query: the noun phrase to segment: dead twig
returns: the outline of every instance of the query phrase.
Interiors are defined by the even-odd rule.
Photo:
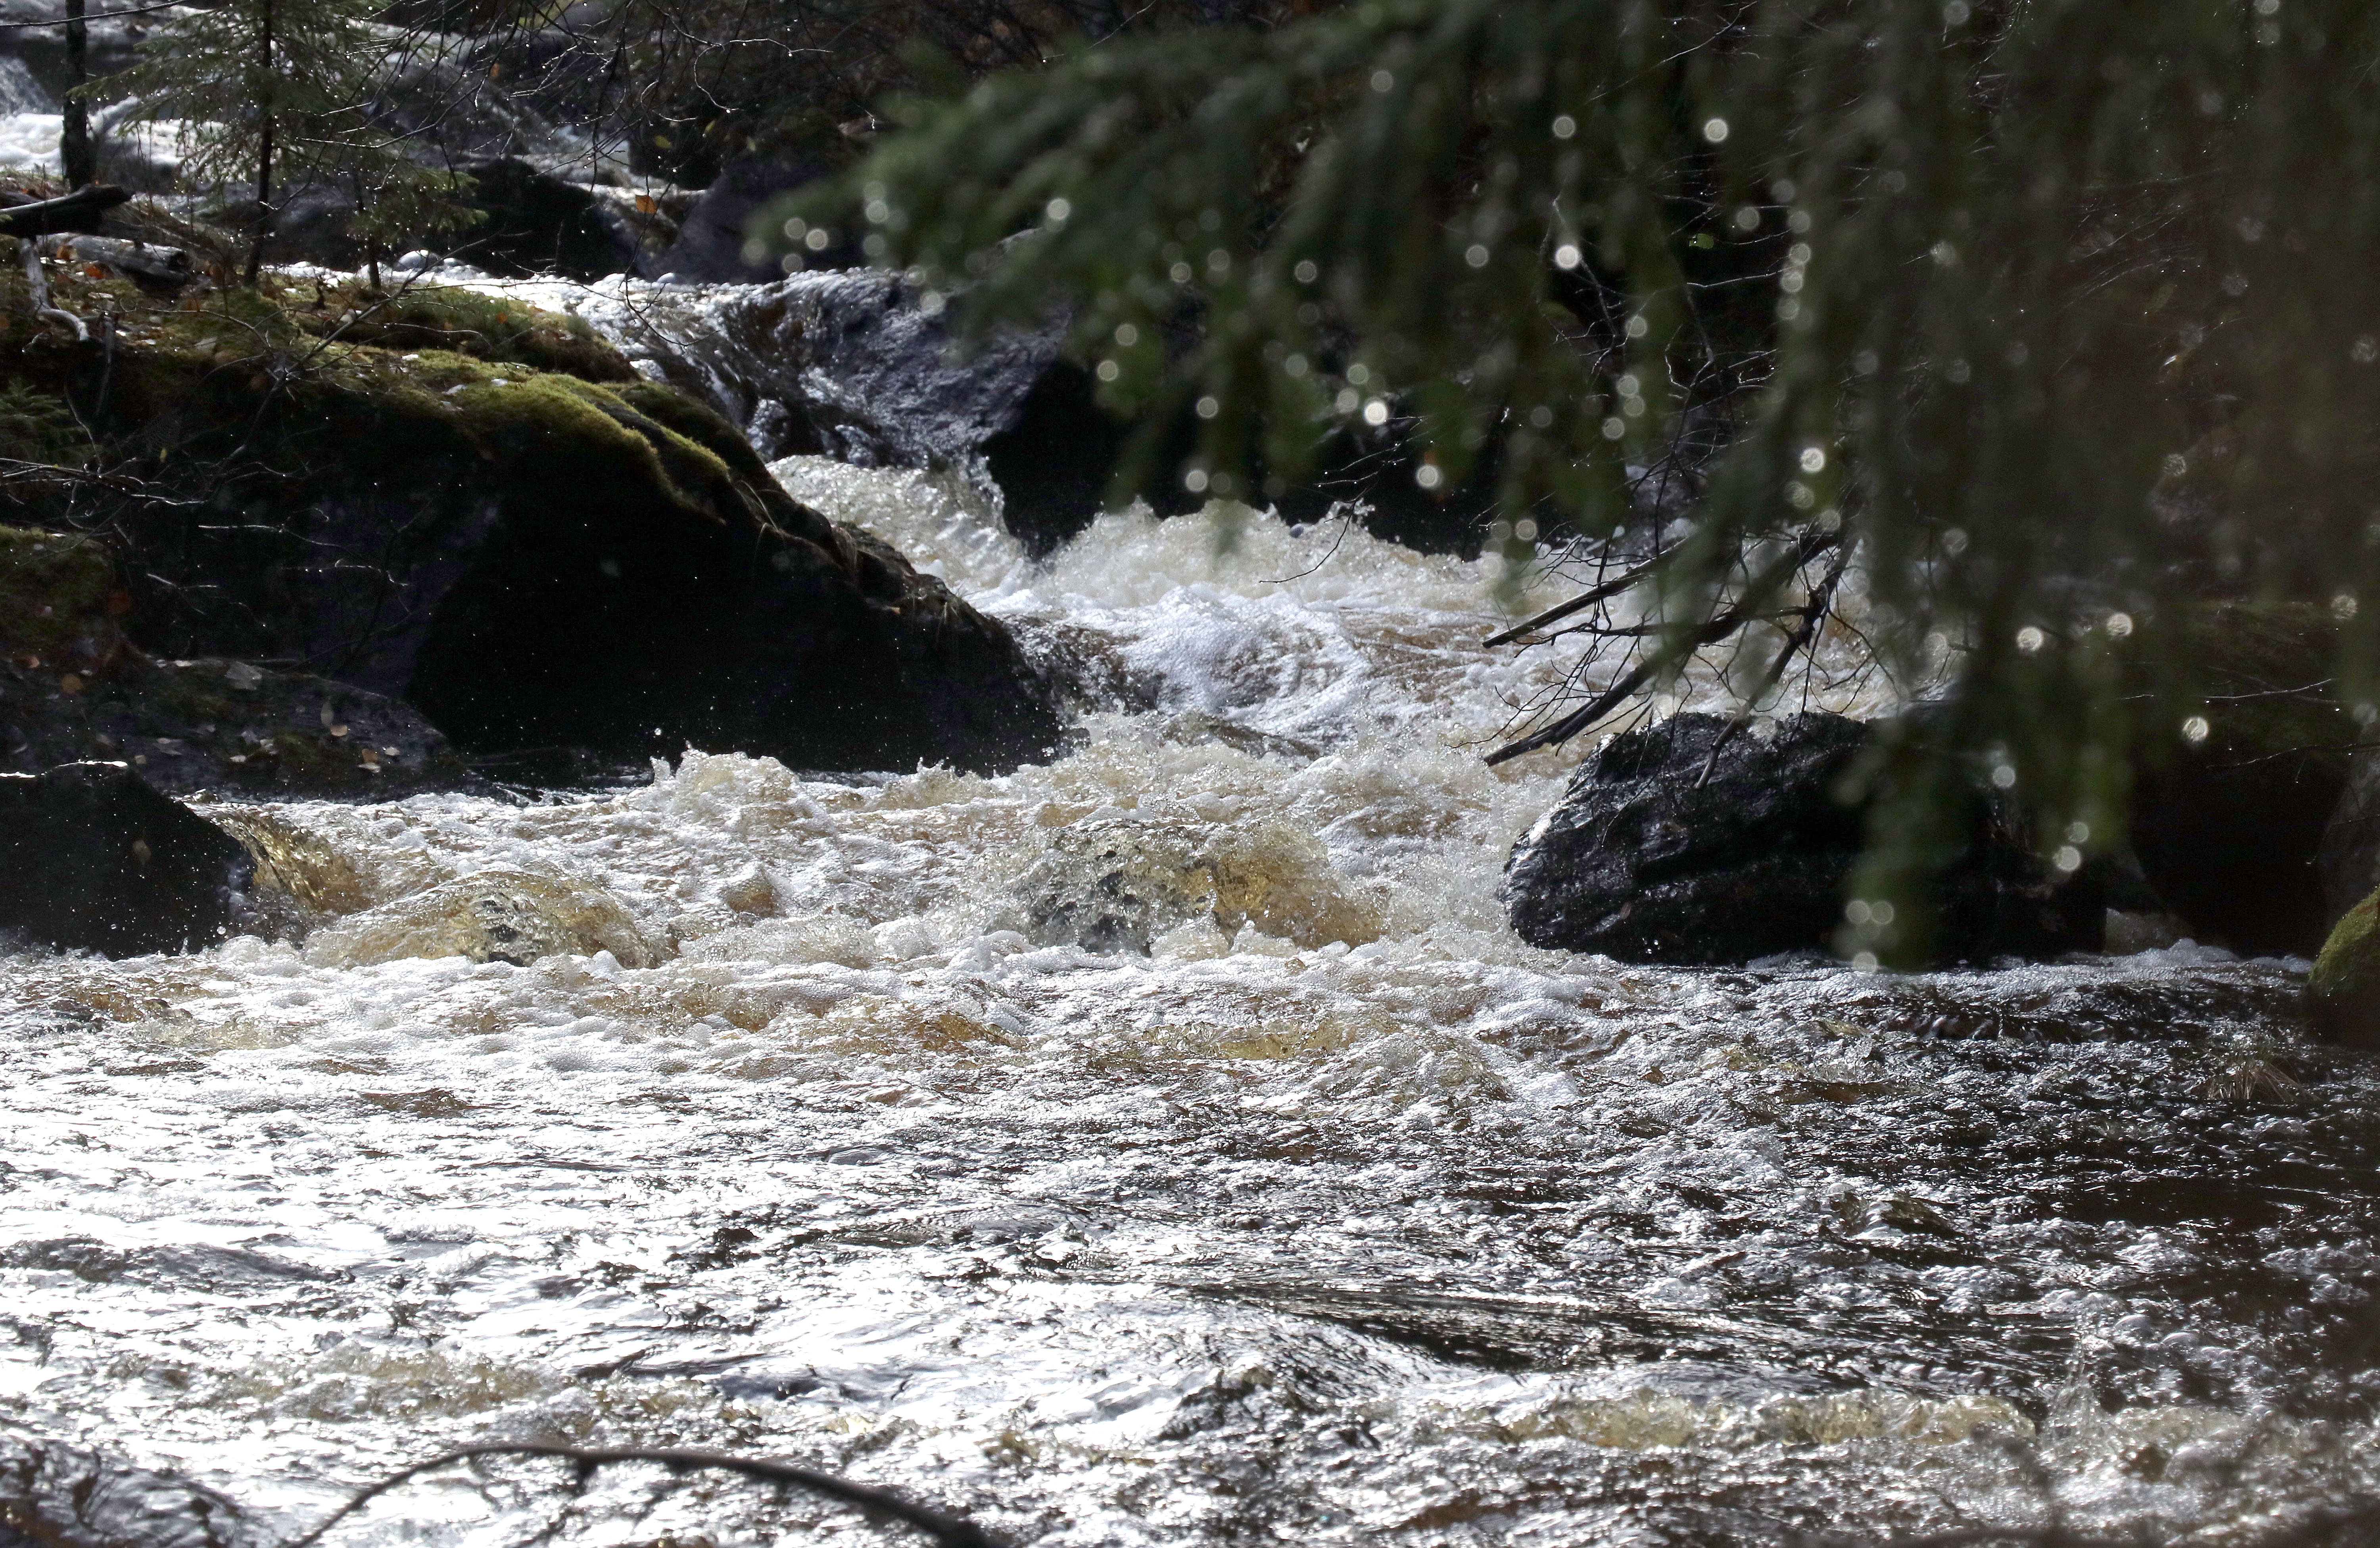
[[[38,242],[28,239],[20,243],[20,254],[37,320],[60,321],[71,327],[78,344],[88,342],[89,331],[82,320],[75,314],[53,305]]]
[[[1718,733],[1694,786],[1703,788],[1711,778],[1721,752],[1736,735],[1748,727],[1760,701],[1779,683],[1793,656],[1813,645],[1817,629],[1830,609],[1853,551],[1848,542],[1840,547],[1828,573],[1801,611],[1801,618],[1764,675],[1762,683],[1743,700],[1743,709]]]
[[[533,1443],[485,1443],[458,1448],[407,1467],[364,1486],[311,1530],[289,1542],[285,1548],[312,1548],[332,1528],[378,1496],[435,1469],[480,1457],[504,1456],[558,1458],[572,1463],[582,1475],[603,1466],[638,1462],[654,1463],[679,1474],[700,1470],[722,1470],[778,1486],[801,1489],[857,1509],[875,1520],[895,1522],[914,1528],[948,1548],[1002,1548],[998,1540],[971,1521],[907,1501],[892,1493],[785,1463],[704,1450],[678,1448],[590,1447]]]
[[[1755,618],[1776,589],[1817,556],[1841,543],[1840,530],[1822,531],[1814,528],[1802,534],[1790,551],[1748,582],[1736,606],[1696,624],[1680,626],[1662,646],[1601,694],[1551,725],[1495,750],[1484,761],[1492,767],[1540,747],[1563,742],[1592,726],[1661,672],[1690,658],[1694,652],[1724,639]]]
[[[1483,649],[1505,644],[1592,605],[1630,589],[1656,567],[1657,561],[1634,567],[1620,576],[1605,582],[1491,636],[1483,642]]]

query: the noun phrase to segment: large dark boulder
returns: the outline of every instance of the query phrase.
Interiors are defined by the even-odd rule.
[[[451,353],[345,345],[283,376],[266,369],[309,348],[289,310],[312,307],[315,285],[266,284],[284,309],[234,332],[205,313],[144,309],[140,342],[102,356],[0,344],[0,370],[88,404],[109,371],[103,437],[167,487],[185,479],[205,507],[140,502],[121,514],[132,643],[159,659],[232,658],[311,674],[409,702],[470,756],[568,747],[629,759],[696,746],[768,754],[807,769],[906,768],[927,760],[992,770],[1041,756],[1058,738],[1055,695],[1007,632],[871,535],[833,522],[788,497],[735,428],[690,396],[644,379],[597,382],[535,366]]]
[[[1013,411],[1013,418],[985,441],[981,450],[989,472],[1001,492],[1003,524],[1035,559],[1044,557],[1089,526],[1102,510],[1129,429],[1098,406],[1091,374],[1071,360],[1057,359],[1042,370]]]
[[[729,159],[685,213],[674,243],[650,262],[650,272],[688,283],[767,283],[782,278],[785,271],[773,246],[752,246],[754,220],[784,196],[832,174],[836,168],[820,156],[797,151],[755,151]],[[801,265],[812,268],[845,268],[860,260],[856,245],[846,240],[827,253],[801,250]]]
[[[611,201],[586,185],[567,180],[519,156],[500,156],[459,163],[473,183],[468,201],[484,214],[483,223],[444,238],[443,245],[486,272],[508,275],[552,273],[584,281],[638,271],[642,251],[638,236]]]
[[[1805,714],[1781,722],[1771,736],[1740,733],[1711,756],[1728,722],[1720,717],[1686,713],[1648,730],[1615,735],[1578,769],[1562,799],[1512,851],[1502,890],[1515,931],[1535,946],[1600,953],[1625,961],[1682,964],[1739,963],[1779,953],[1832,949],[1844,919],[1847,884],[1865,844],[1865,812],[1844,799],[1844,780],[1868,744],[1872,728],[1837,715]],[[1933,958],[1949,961],[2048,956],[2097,948],[2106,913],[2101,887],[2087,876],[2059,881],[2046,874],[2000,806],[1978,794],[1969,804],[1966,848],[1937,881]]]
[[[448,162],[472,180],[460,201],[480,215],[473,224],[395,237],[382,255],[383,261],[416,245],[501,276],[556,275],[585,282],[641,270],[667,238],[655,239],[654,219],[639,216],[635,195],[595,184],[574,181],[521,155],[456,157]],[[358,211],[351,190],[334,180],[305,183],[283,190],[274,201],[268,260],[276,262],[308,261],[343,270],[359,267],[368,254],[347,227]],[[251,198],[235,198],[211,212],[212,220],[230,230],[252,227],[257,207]]]
[[[122,764],[79,763],[32,775],[0,775],[0,936],[44,946],[120,957],[205,947],[231,932],[239,915],[240,894],[252,867],[247,850],[224,831],[152,789]]]

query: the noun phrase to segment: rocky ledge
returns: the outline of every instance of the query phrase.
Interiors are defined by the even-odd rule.
[[[115,676],[233,670],[164,666],[214,659],[290,672],[294,711],[330,683],[382,697],[314,706],[356,737],[382,701],[409,706],[468,758],[564,747],[615,757],[730,746],[819,769],[908,768],[925,760],[992,770],[1041,756],[1060,729],[1054,696],[1006,631],[879,540],[800,505],[777,486],[740,431],[688,394],[646,380],[573,320],[426,286],[383,299],[349,284],[268,278],[258,293],[228,288],[163,301],[94,266],[52,276],[60,306],[115,320],[105,339],[79,344],[54,327],[0,333],[0,395],[59,408],[54,421],[91,426],[110,477],[30,511],[32,524],[56,528],[100,502],[122,567],[121,631],[149,662]],[[112,727],[94,717],[79,743],[61,730],[19,757],[111,755],[100,736],[196,744],[220,714]],[[0,311],[28,312],[22,277],[0,271]],[[60,672],[37,686],[73,698]]]

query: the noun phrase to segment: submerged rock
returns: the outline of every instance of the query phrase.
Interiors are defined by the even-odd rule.
[[[624,968],[650,967],[663,955],[617,898],[590,883],[557,875],[498,866],[326,925],[308,937],[304,956],[317,966],[353,967],[403,959],[452,957],[527,965],[547,956],[609,951]]]
[[[42,1548],[247,1548],[273,1540],[227,1496],[187,1480],[59,1441],[18,1434],[0,1434],[0,1544],[39,1544]]]
[[[1502,891],[1515,930],[1531,944],[1640,961],[1682,964],[1739,963],[1779,953],[1831,949],[1843,918],[1846,885],[1865,844],[1865,813],[1838,793],[1872,730],[1840,715],[1804,714],[1780,723],[1772,737],[1738,734],[1719,753],[1706,781],[1699,778],[1727,721],[1717,715],[1685,714],[1645,731],[1617,734],[1578,769],[1561,801],[1511,853]],[[1966,850],[1941,880],[1934,956],[1947,961],[2048,956],[2097,948],[2106,913],[2100,887],[2094,878],[2051,879],[1991,802],[1975,801]]]
[[[387,696],[316,677],[217,659],[157,661],[130,645],[122,627],[133,605],[110,552],[93,538],[0,526],[0,769],[27,773],[89,759],[123,760],[160,791],[180,793],[207,790],[265,795],[392,797],[474,782],[445,740],[410,707]]]
[[[1313,836],[1278,821],[1230,828],[1116,818],[1080,821],[1054,834],[1043,853],[1012,886],[1023,907],[1025,934],[1043,945],[1076,945],[1094,952],[1148,954],[1162,937],[1185,926],[1202,926],[1219,949],[1245,927],[1308,949],[1341,941],[1355,946],[1378,939],[1385,925],[1377,909],[1354,892]]]
[[[33,775],[0,774],[0,936],[58,949],[88,950],[115,958],[212,945],[232,932],[240,915],[241,890],[252,869],[247,851],[224,831],[154,790],[121,764],[78,763]]]

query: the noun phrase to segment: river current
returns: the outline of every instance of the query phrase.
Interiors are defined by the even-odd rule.
[[[2242,1544],[2325,1500],[2380,1487],[2374,1252],[2380,1085],[2368,1060],[2309,1046],[2293,1020],[2304,968],[2191,947],[1998,971],[1889,977],[1812,961],[1739,971],[1661,971],[1526,948],[1505,927],[1494,889],[1509,847],[1557,797],[1576,750],[1487,768],[1480,757],[1557,664],[1479,646],[1512,599],[1494,568],[1221,508],[1168,522],[1114,514],[1038,566],[1026,562],[964,482],[795,457],[776,468],[796,495],[880,532],[1092,689],[1063,755],[1001,779],[928,769],[810,777],[731,748],[692,750],[618,789],[221,809],[307,856],[313,933],[145,961],[0,957],[0,1421],[211,1483],[277,1530],[307,1525],[357,1482],[449,1445],[494,1436],[782,1455],[966,1512],[1005,1537],[1050,1544],[1306,1542],[1711,1544],[2051,1520]],[[432,1475],[344,1524],[332,1542],[696,1544],[876,1537],[856,1517],[716,1479],[608,1472],[574,1496],[546,1463]],[[620,947],[514,965],[434,954],[451,883],[496,871],[544,878]]]

